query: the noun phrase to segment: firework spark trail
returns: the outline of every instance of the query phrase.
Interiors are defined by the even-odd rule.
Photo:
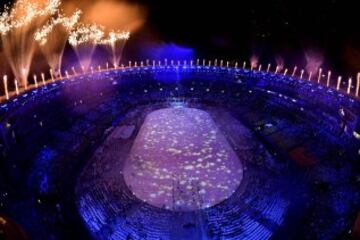
[[[78,57],[83,72],[86,72],[89,68],[91,63],[91,59],[95,49],[96,45],[100,43],[104,36],[104,28],[96,24],[89,24],[79,23],[71,32],[69,36],[69,42],[73,47]]]
[[[70,18],[63,15],[59,13],[58,16],[54,17],[47,22],[43,27],[37,30],[34,36],[35,39],[39,44],[41,50],[45,56],[49,65],[53,70],[55,76],[60,76],[61,74],[62,56],[63,58],[64,49],[70,33],[76,25],[80,19],[81,11],[77,9]]]
[[[110,31],[107,38],[105,38],[101,40],[100,44],[105,46],[110,51],[112,59],[112,63],[115,68],[119,66],[122,55],[123,50],[127,40],[130,38],[130,32],[124,31]]]
[[[69,43],[73,46],[77,47],[83,44],[87,44],[89,43],[93,44],[97,44],[101,42],[104,36],[104,27],[101,26],[96,24],[87,24],[81,23],[76,26],[76,27],[70,34],[69,39]]]
[[[279,55],[278,54],[275,58],[276,65],[277,65],[276,67],[277,71],[281,71],[284,67],[285,66],[285,62],[283,58],[284,57],[282,57]]]
[[[323,63],[324,56],[323,55],[319,50],[315,50],[311,49],[310,50],[306,50],[304,55],[307,63],[305,68],[308,73],[314,74],[318,73],[319,75],[319,79],[321,78],[320,74],[321,76],[320,70]]]
[[[46,58],[50,66],[55,77],[61,75],[61,64],[63,54],[67,39],[73,47],[79,59],[80,64],[84,72],[88,70],[90,66],[93,53],[97,44],[102,45],[109,49],[111,53],[112,61],[115,67],[119,64],[124,46],[131,33],[125,31],[113,30],[105,34],[105,27],[95,24],[91,24],[79,23],[81,11],[77,10],[70,17],[64,16],[60,8],[61,0],[18,0],[11,9],[5,6],[4,10],[0,15],[0,32],[3,43],[4,51],[13,72],[15,79],[19,80],[19,87],[26,89],[28,84],[28,77],[32,60],[34,54],[36,41]]]
[[[9,8],[6,6],[5,6],[3,11],[0,16],[0,33],[3,35],[9,32],[11,28],[10,17],[9,12]]]
[[[35,49],[34,38],[34,34],[38,28],[42,26],[51,16],[58,12],[60,3],[60,0],[48,0],[44,2],[27,0],[18,0],[14,5],[12,9],[5,7],[4,11],[1,15],[0,20],[0,31],[3,43],[4,51],[15,77],[15,78],[20,80],[20,86],[27,88],[28,82],[28,77],[31,63]]]
[[[251,70],[255,69],[258,65],[259,58],[255,54],[251,56],[250,61]]]
[[[20,28],[32,23],[35,18],[55,14],[58,10],[61,3],[60,0],[49,0],[44,3],[40,3],[39,1],[23,0],[18,0],[15,4],[13,8],[10,9],[8,6],[5,6],[0,18],[0,33],[4,35],[13,29]]]
[[[35,36],[35,40],[37,40],[38,41],[40,45],[45,45],[49,40],[51,34],[56,26],[57,25],[62,25],[66,31],[70,32],[75,26],[78,22],[80,18],[81,12],[82,11],[78,10],[70,17],[66,17],[62,14],[60,14],[56,17],[52,18],[48,23],[41,28],[36,31]]]

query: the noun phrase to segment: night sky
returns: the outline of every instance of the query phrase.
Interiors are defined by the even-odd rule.
[[[311,58],[320,58],[321,66],[324,70],[330,70],[345,77],[356,74],[360,69],[360,12],[356,1],[332,0],[309,0],[298,1],[290,0],[246,1],[226,1],[184,0],[180,1],[172,0],[129,0],[125,2],[142,5],[147,13],[145,24],[137,32],[133,33],[131,39],[128,43],[125,52],[125,59],[142,60],[147,56],[144,52],[149,46],[173,43],[180,46],[192,49],[199,58],[221,58],[241,62],[255,56],[259,59],[259,63],[266,64],[270,62],[276,65],[276,59],[281,59],[289,69],[295,65],[305,68]],[[81,0],[62,0],[66,2],[72,2],[78,4]],[[86,0],[85,2],[90,5],[97,0]],[[0,0],[1,5],[7,2]]]
[[[300,66],[306,65],[305,52],[323,56],[323,69],[332,69],[336,72],[352,74],[360,70],[359,12],[356,1],[349,2],[338,0],[288,1],[281,0],[265,1],[198,1],[191,0],[173,1],[155,0],[157,1],[140,0],[148,9],[148,17],[146,26],[151,28],[165,42],[172,42],[193,48],[199,56],[212,57],[222,56],[230,59],[249,60],[253,54],[259,57],[259,62],[267,63],[277,56],[283,57],[286,65],[292,66],[296,64]]]

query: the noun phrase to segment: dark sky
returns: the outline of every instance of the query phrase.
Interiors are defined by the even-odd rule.
[[[149,9],[148,24],[166,42],[172,42],[194,48],[199,55],[206,56],[222,56],[230,58],[247,59],[254,54],[259,56],[261,62],[271,61],[277,55],[281,56],[290,67],[295,64],[306,65],[305,52],[315,53],[324,57],[323,67],[334,69],[340,72],[352,73],[360,70],[360,26],[360,11],[355,1],[333,0],[291,1],[278,0],[260,1],[218,1],[184,0],[180,1],[170,0],[139,0]]]
[[[335,0],[305,0],[301,1],[291,0],[273,0],[261,1],[251,0],[245,1],[239,0],[235,1],[221,0],[216,1],[192,0],[127,0],[131,2],[144,4],[148,11],[148,16],[145,26],[138,32],[134,34],[126,49],[129,57],[137,56],[134,52],[142,50],[138,47],[140,43],[145,43],[155,36],[157,42],[173,43],[194,49],[198,57],[204,57],[236,59],[240,61],[249,60],[252,55],[257,55],[260,63],[274,62],[276,58],[281,57],[289,67],[296,65],[305,67],[308,61],[304,55],[319,56],[323,58],[322,65],[323,69],[330,69],[339,74],[354,74],[360,70],[360,10],[357,1]],[[0,0],[2,6],[6,1]]]

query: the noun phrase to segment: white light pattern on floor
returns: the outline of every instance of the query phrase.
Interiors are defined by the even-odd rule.
[[[237,188],[242,180],[243,170],[241,163],[233,150],[208,113],[201,110],[190,108],[168,108],[152,112],[146,118],[135,141],[125,165],[124,173],[125,181],[134,194],[139,198],[155,206],[176,211],[189,211],[212,206],[229,197]]]

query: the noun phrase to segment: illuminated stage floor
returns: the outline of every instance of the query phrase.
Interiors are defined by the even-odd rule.
[[[137,197],[155,206],[177,211],[189,211],[212,206],[222,201],[232,195],[240,184],[243,174],[242,165],[235,153],[208,113],[204,111],[192,108],[167,108],[152,112],[146,118],[135,141],[125,165],[124,174],[125,180],[128,186]]]

